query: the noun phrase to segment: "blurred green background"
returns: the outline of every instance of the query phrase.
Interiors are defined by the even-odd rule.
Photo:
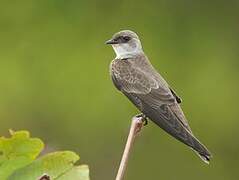
[[[91,172],[91,179],[102,180],[109,180],[114,179],[122,153],[131,119],[137,112],[136,108],[122,95],[114,88],[109,75],[109,63],[115,56],[111,47],[104,45],[105,40],[109,39],[115,32],[125,29],[135,30],[141,38],[145,52],[152,62],[183,100],[183,109],[195,134],[202,142],[208,146],[214,157],[211,162],[210,166],[205,165],[190,149],[169,136],[151,122],[143,131],[140,138],[138,138],[131,155],[126,177],[127,180],[154,180],[158,179],[171,180],[197,180],[201,179],[232,180],[239,180],[239,112],[238,108],[239,74],[239,1],[232,1],[221,0],[217,1],[163,0],[106,1],[58,0],[31,0],[13,1],[1,0],[0,5],[0,135],[6,135],[9,128],[16,130],[23,129],[30,130],[34,136],[41,137],[47,144],[50,149],[67,149],[75,151],[81,155],[81,163],[89,164]]]

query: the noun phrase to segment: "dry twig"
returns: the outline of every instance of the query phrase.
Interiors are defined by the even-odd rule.
[[[138,135],[142,128],[144,124],[145,119],[146,120],[144,116],[134,116],[132,119],[132,120],[129,133],[125,147],[120,164],[116,178],[116,180],[123,180],[123,179],[128,162],[129,155],[133,145],[135,139],[137,135]]]

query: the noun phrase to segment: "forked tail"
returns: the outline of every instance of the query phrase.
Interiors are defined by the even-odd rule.
[[[205,163],[209,164],[210,160],[212,156],[208,149],[198,140],[194,137],[195,139],[194,138],[195,142],[194,140],[194,146],[192,146],[192,148],[196,153]]]

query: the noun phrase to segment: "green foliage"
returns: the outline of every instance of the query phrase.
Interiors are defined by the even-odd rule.
[[[0,180],[34,180],[38,179],[46,174],[50,179],[65,180],[89,180],[89,173],[88,166],[84,165],[78,166],[73,165],[79,160],[79,156],[75,153],[70,151],[62,151],[50,153],[43,156],[37,159],[36,158],[42,150],[44,146],[43,142],[37,138],[30,138],[29,132],[25,131],[19,131],[15,132],[10,130],[11,138],[0,137],[0,152],[2,153],[0,156]]]
[[[0,152],[1,150],[2,154],[0,157],[0,179],[5,179],[13,172],[17,169],[21,168],[31,163],[37,156],[41,151],[43,148],[43,143],[40,139],[34,138],[29,138],[29,133],[26,131],[22,131],[16,132],[10,131],[10,134],[13,136],[9,138],[1,137],[0,140]]]

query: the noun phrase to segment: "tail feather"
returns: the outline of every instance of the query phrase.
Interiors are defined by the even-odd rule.
[[[143,103],[143,113],[156,124],[172,136],[188,146],[198,153],[198,154],[203,161],[209,163],[211,155],[211,154],[207,149],[193,134],[190,128],[183,123],[182,122],[175,114],[169,106],[164,104],[155,108],[150,102],[146,102],[145,103],[146,99],[143,99],[145,100],[140,102]],[[136,101],[135,97],[132,97],[132,95],[126,94],[136,105]]]
[[[194,141],[193,143],[194,145],[190,147],[195,151],[195,152],[205,163],[209,164],[210,160],[212,156],[208,149],[196,138],[193,136]]]
[[[193,149],[195,153],[199,156],[201,160],[205,162],[207,164],[211,163],[210,162],[211,155],[207,155],[198,153],[197,151]]]

